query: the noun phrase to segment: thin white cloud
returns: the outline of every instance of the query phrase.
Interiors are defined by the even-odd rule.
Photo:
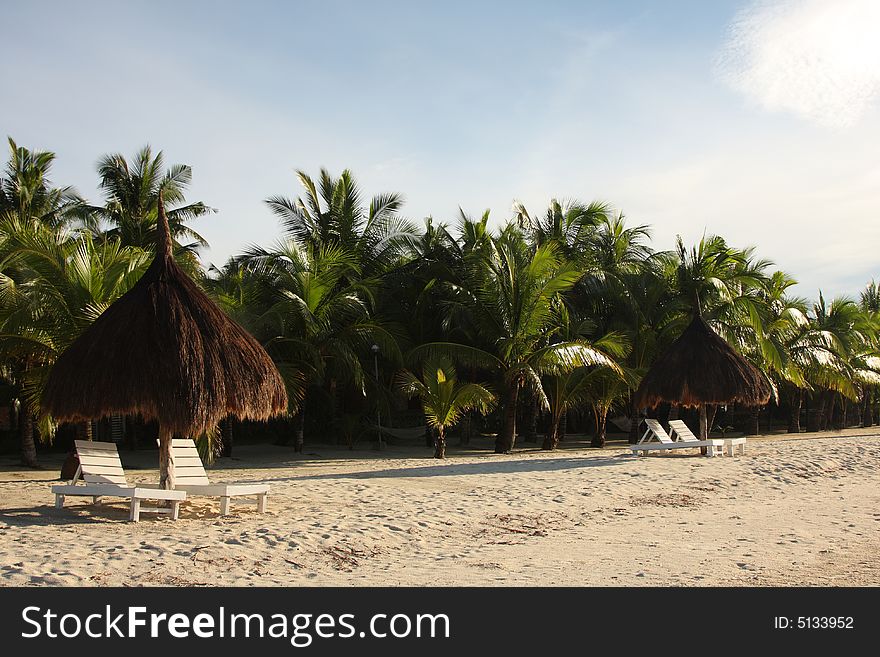
[[[807,0],[799,2],[772,0],[753,3],[739,13],[730,26],[728,39],[718,56],[718,68],[721,78],[756,104],[770,111],[786,111],[824,126],[842,128],[855,124],[871,107],[880,92],[880,3],[876,0]]]

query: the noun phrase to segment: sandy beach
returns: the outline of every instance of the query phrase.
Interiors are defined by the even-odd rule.
[[[254,506],[233,505],[233,515],[221,518],[217,501],[198,497],[182,506],[180,521],[147,515],[140,523],[128,523],[125,501],[92,505],[89,498],[71,499],[63,509],[55,509],[49,487],[56,480],[60,458],[46,457],[42,472],[18,468],[8,458],[0,468],[0,585],[228,585],[686,585],[880,585],[880,434],[856,429],[839,433],[750,438],[745,456],[712,458],[680,454],[635,458],[619,446],[600,450],[566,448],[551,454],[528,449],[506,456],[453,450],[445,462],[434,461],[424,448],[391,448],[381,453],[312,447],[303,456],[278,446],[241,447],[209,470],[213,481],[267,481],[272,487],[268,513],[257,514]],[[121,452],[132,482],[155,482],[158,476],[155,452]]]

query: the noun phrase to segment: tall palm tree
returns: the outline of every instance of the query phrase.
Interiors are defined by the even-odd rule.
[[[278,244],[271,250],[253,249],[244,256],[244,263],[257,278],[261,289],[252,299],[257,309],[248,311],[253,317],[246,324],[264,344],[287,382],[290,399],[298,401],[298,411],[295,416],[295,449],[301,452],[304,441],[305,403],[307,396],[323,385],[351,384],[363,395],[374,382],[367,374],[363,365],[373,344],[380,346],[384,356],[393,362],[400,362],[400,352],[394,335],[372,315],[368,301],[372,294],[371,281],[362,278],[357,256],[339,246],[301,245],[291,238]]]
[[[813,396],[816,406],[808,417],[808,430],[822,430],[832,416],[837,397],[853,400],[857,399],[861,385],[871,386],[880,383],[875,338],[877,325],[875,319],[862,311],[854,301],[846,297],[835,297],[829,304],[820,292],[818,300],[814,303],[810,317],[813,330],[813,343],[824,346],[824,350],[810,362],[806,374],[808,380],[816,391]]]
[[[335,179],[326,169],[321,169],[317,184],[305,171],[297,170],[297,176],[305,192],[305,196],[292,200],[283,196],[272,196],[265,201],[281,221],[285,233],[301,247],[315,247],[319,249],[342,248],[353,255],[363,277],[373,277],[384,273],[396,264],[415,238],[416,230],[399,212],[403,204],[403,197],[396,193],[379,194],[372,198],[368,206],[363,205],[361,192],[349,169]]]
[[[474,410],[483,414],[490,412],[495,403],[495,396],[484,385],[475,383],[459,383],[455,369],[451,362],[443,358],[430,359],[423,364],[421,378],[406,369],[398,377],[398,384],[408,397],[418,396],[421,401],[427,424],[436,430],[434,458],[443,459],[446,453],[446,430],[457,423],[464,414]]]
[[[162,151],[154,155],[148,144],[138,151],[129,162],[122,154],[107,154],[98,161],[99,184],[106,197],[105,205],[93,209],[98,219],[110,225],[105,234],[108,239],[119,239],[123,245],[151,250],[156,242],[159,191],[162,190],[171,234],[175,244],[175,251],[181,254],[192,270],[199,269],[194,255],[198,248],[207,246],[206,240],[186,224],[216,211],[202,202],[186,203],[185,192],[192,179],[192,168],[187,165],[175,164],[166,170]]]
[[[585,274],[569,297],[580,314],[592,317],[595,329],[587,336],[595,339],[604,335],[620,334],[630,346],[625,359],[619,362],[628,374],[626,379],[631,397],[661,345],[670,340],[670,328],[674,331],[680,311],[679,304],[672,292],[669,276],[664,274],[664,265],[671,255],[664,252],[656,253],[649,247],[650,231],[645,225],[628,226],[622,213],[602,217],[588,235],[581,256]],[[640,422],[639,409],[628,408],[631,418],[631,440],[635,441]]]
[[[869,321],[880,324],[880,287],[873,278],[860,294],[859,307]],[[862,384],[861,399],[862,408],[861,412],[862,426],[871,426],[874,422],[873,404],[877,396],[878,387],[880,383],[866,380]],[[870,333],[870,342],[875,352],[880,345],[878,341],[878,330]],[[873,365],[875,370],[878,363],[874,360],[866,361],[866,364]]]
[[[97,241],[88,233],[74,234],[33,223],[5,222],[0,250],[0,357],[19,364],[23,460],[28,466],[37,464],[32,428],[46,378],[57,357],[116,299],[131,288],[147,267],[151,255],[139,249],[121,246],[117,240]],[[43,436],[50,438],[55,426],[50,417],[42,416],[40,429]]]
[[[8,138],[10,156],[4,172],[0,177],[0,218],[16,219],[22,223],[34,221],[55,228],[65,226],[76,220],[82,220],[88,217],[88,209],[84,201],[72,187],[54,188],[50,179],[51,169],[56,154],[46,151],[33,151],[17,145],[12,138]]]

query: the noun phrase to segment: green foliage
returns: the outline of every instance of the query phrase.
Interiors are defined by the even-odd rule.
[[[33,413],[43,381],[56,356],[138,279],[150,261],[155,235],[158,192],[164,192],[176,253],[222,308],[263,342],[286,380],[293,414],[312,406],[349,442],[354,442],[365,417],[378,407],[385,414],[400,393],[420,398],[427,422],[442,432],[467,413],[499,411],[501,432],[513,440],[518,391],[549,412],[553,432],[566,411],[589,407],[598,421],[616,407],[626,414],[631,394],[658,354],[680,334],[692,314],[699,311],[720,335],[764,372],[780,396],[829,395],[866,400],[880,384],[880,291],[872,280],[857,301],[843,297],[811,303],[790,293],[795,280],[749,249],[732,247],[720,236],[708,235],[689,248],[680,238],[673,252],[653,251],[647,226],[628,224],[624,216],[602,202],[552,201],[545,212],[534,215],[518,203],[510,220],[494,229],[487,211],[475,218],[461,211],[450,224],[427,218],[421,231],[401,215],[404,197],[394,192],[365,197],[349,170],[336,177],[322,169],[316,179],[298,170],[302,194],[293,200],[279,194],[265,201],[281,222],[282,238],[269,248],[255,247],[204,273],[195,254],[206,241],[188,225],[213,211],[202,202],[188,203],[184,195],[193,175],[188,165],[165,166],[162,155],[145,146],[129,160],[115,153],[102,157],[97,168],[104,204],[91,206],[70,187],[55,188],[50,180],[54,153],[24,149],[9,139],[10,155],[0,181],[0,364],[11,395]],[[51,418],[43,418],[43,434],[51,433]],[[202,439],[209,452],[214,435]]]
[[[428,424],[440,430],[444,430],[456,424],[464,413],[472,410],[486,415],[495,405],[496,400],[493,393],[483,384],[459,382],[455,368],[449,360],[442,358],[432,358],[425,362],[421,371],[421,377],[405,370],[398,376],[398,384],[407,397],[418,397],[421,401]]]

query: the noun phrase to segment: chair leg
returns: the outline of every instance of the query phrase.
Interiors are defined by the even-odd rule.
[[[64,495],[58,494],[56,494],[55,499],[55,508],[61,508],[63,507],[64,499],[65,499]]]
[[[177,520],[179,516],[179,509],[180,503],[174,500],[171,504],[171,516],[172,520]]]
[[[220,498],[220,514],[225,516],[229,514],[230,501],[230,497],[226,496]]]
[[[268,494],[265,493],[258,496],[257,507],[259,513],[265,513],[267,509],[267,502]]]
[[[141,501],[137,498],[132,498],[130,510],[130,521],[137,522],[139,521],[140,511],[140,505]]]

